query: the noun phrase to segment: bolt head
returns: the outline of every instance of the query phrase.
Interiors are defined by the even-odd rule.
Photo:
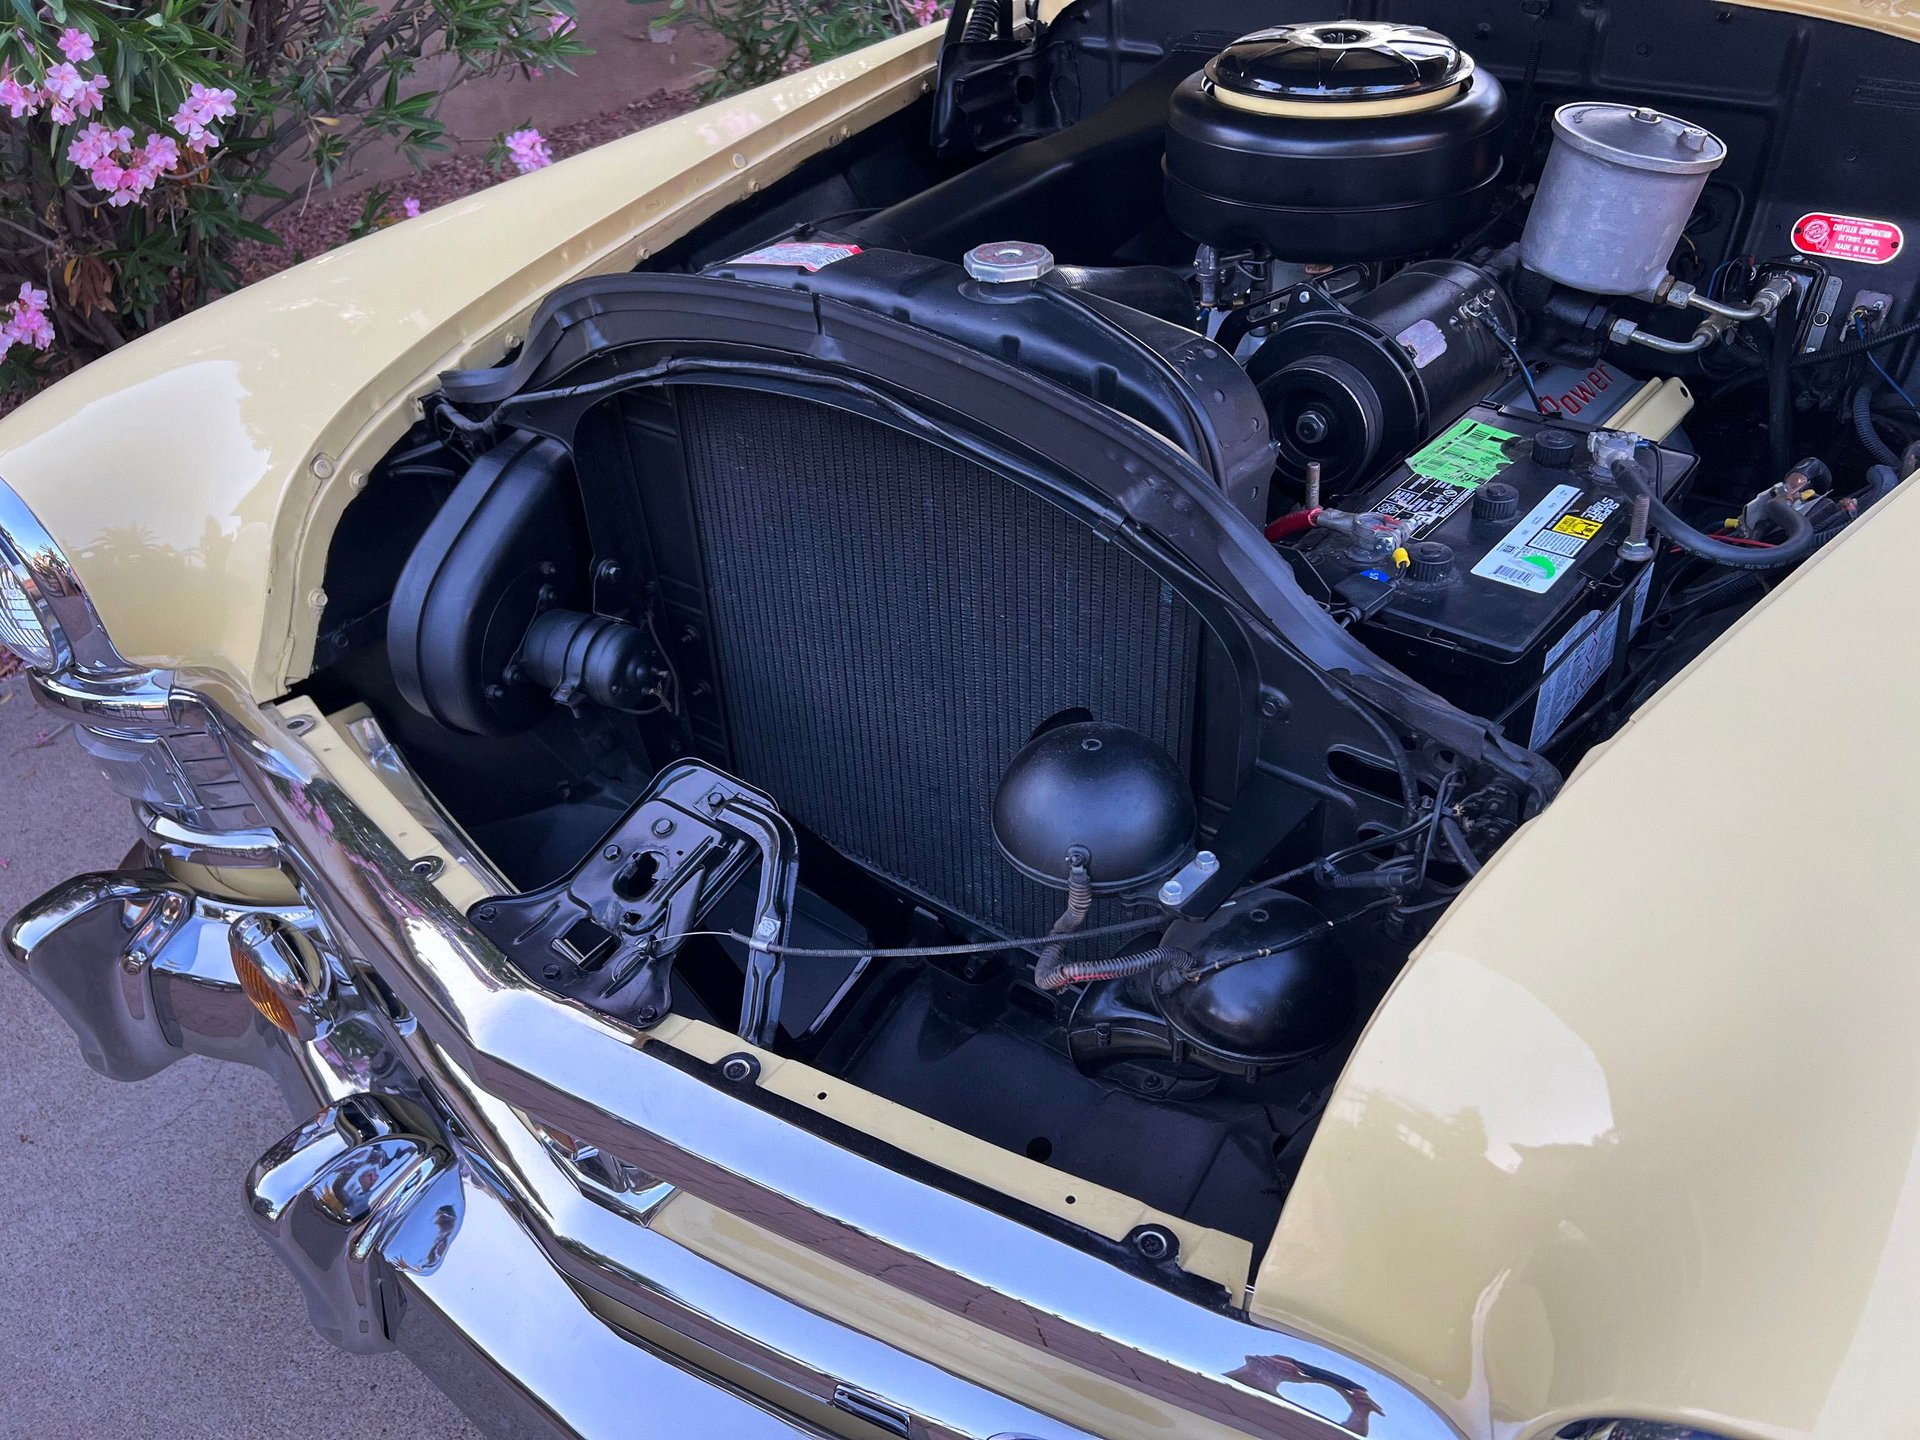
[[[1168,1232],[1158,1226],[1148,1226],[1135,1233],[1134,1242],[1137,1252],[1145,1259],[1156,1262],[1166,1259],[1174,1253],[1176,1241]]]
[[[1164,883],[1159,892],[1159,897],[1162,902],[1170,904],[1177,903],[1185,897],[1185,885],[1175,878]]]
[[[675,822],[669,818],[662,817],[652,822],[651,831],[657,837],[665,837],[672,834],[675,828]]]
[[[755,932],[757,937],[763,940],[770,940],[778,935],[780,927],[778,921],[770,916],[762,919],[758,924]]]
[[[617,860],[622,852],[618,845],[610,844],[603,849],[602,858],[609,861]]]

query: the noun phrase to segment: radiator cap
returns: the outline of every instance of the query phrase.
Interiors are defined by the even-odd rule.
[[[1044,246],[1032,242],[1008,241],[984,244],[971,249],[964,257],[964,267],[971,278],[977,281],[996,284],[1039,280],[1054,268],[1054,255]]]
[[[1008,765],[994,800],[992,821],[996,840],[1009,862],[1024,874],[1056,889],[1067,887],[1070,851],[1084,850],[1096,893],[1114,893],[1153,884],[1179,868],[1192,850],[1198,815],[1191,789],[1179,767],[1163,748],[1138,731],[1113,723],[1085,720],[1048,729],[1029,742]]]

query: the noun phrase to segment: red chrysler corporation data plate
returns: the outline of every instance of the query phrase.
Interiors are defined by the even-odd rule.
[[[1878,265],[1890,263],[1904,247],[1904,236],[1900,226],[1890,221],[1820,212],[1803,215],[1792,229],[1793,244],[1800,252],[1821,257]]]

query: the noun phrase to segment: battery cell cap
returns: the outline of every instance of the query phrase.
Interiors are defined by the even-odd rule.
[[[1513,485],[1497,480],[1481,486],[1475,494],[1472,507],[1472,515],[1475,520],[1492,523],[1509,521],[1519,513],[1519,492]]]
[[[1454,567],[1454,550],[1443,542],[1423,541],[1410,547],[1410,561],[1409,578],[1417,583],[1436,583],[1445,581],[1452,575]]]
[[[1537,464],[1554,469],[1564,469],[1570,466],[1578,448],[1578,442],[1575,436],[1569,432],[1555,427],[1546,427],[1536,432],[1532,444],[1533,459]]]

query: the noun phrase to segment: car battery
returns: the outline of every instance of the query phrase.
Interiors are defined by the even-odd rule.
[[[1337,499],[1340,510],[1388,516],[1405,529],[1405,567],[1337,529],[1317,528],[1288,553],[1308,590],[1350,622],[1365,645],[1468,712],[1497,720],[1511,739],[1535,749],[1546,744],[1609,670],[1645,617],[1656,562],[1622,560],[1618,551],[1630,528],[1631,497],[1589,457],[1587,425],[1484,403],[1470,411],[1368,491]],[[1662,446],[1660,451],[1663,494],[1683,480],[1696,461],[1690,454]]]

